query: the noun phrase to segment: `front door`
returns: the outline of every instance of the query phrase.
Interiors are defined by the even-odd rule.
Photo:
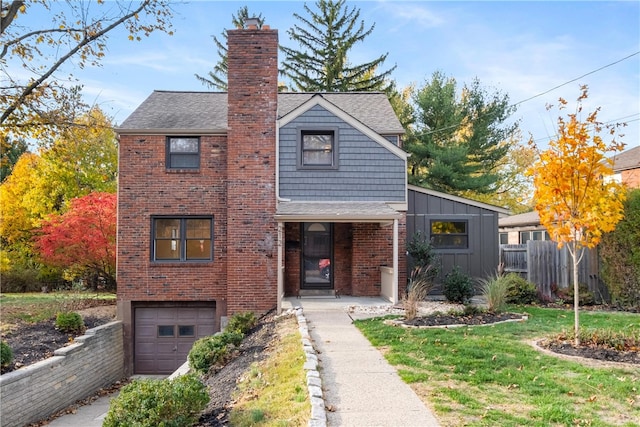
[[[332,269],[334,264],[332,250],[333,245],[332,224],[316,222],[314,223],[303,223],[302,248],[302,264],[301,268],[302,274],[301,289],[333,289],[333,274]]]

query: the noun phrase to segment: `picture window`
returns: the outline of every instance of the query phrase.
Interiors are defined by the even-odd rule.
[[[469,249],[468,222],[466,221],[457,221],[431,220],[431,243],[435,249]]]
[[[172,261],[176,262],[209,261],[213,259],[213,217],[153,217],[152,222],[153,243],[152,254],[153,261]]]

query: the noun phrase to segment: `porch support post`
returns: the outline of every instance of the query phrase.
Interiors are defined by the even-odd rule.
[[[398,231],[398,219],[394,219],[393,222],[393,290],[392,303],[395,304],[399,302],[398,296],[398,286],[399,252],[399,247],[398,240],[399,242]]]
[[[283,290],[284,288],[283,282],[284,282],[284,237],[284,223],[278,221],[277,226],[277,312],[279,315],[282,311],[282,301],[284,294]]]

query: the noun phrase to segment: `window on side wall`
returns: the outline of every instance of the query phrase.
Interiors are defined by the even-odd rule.
[[[330,129],[317,130],[309,129],[304,129],[299,131],[299,167],[305,169],[333,169],[337,168],[337,137],[338,133],[337,129]]]
[[[168,137],[166,144],[166,165],[167,169],[182,170],[192,170],[200,168],[200,137]]]
[[[536,230],[532,231],[524,231],[520,232],[520,243],[525,244],[529,240],[535,240],[539,241],[546,240],[551,240],[550,236],[546,230]]]
[[[213,217],[152,217],[152,260],[160,262],[192,262],[211,261],[213,257]]]
[[[434,249],[469,249],[468,222],[465,220],[461,221],[431,220],[430,229],[431,227],[431,242]]]

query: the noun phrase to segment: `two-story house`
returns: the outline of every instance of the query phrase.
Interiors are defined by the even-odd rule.
[[[218,331],[227,316],[250,309],[258,314],[279,308],[282,298],[316,291],[361,296],[382,295],[397,301],[407,281],[405,256],[407,195],[406,154],[400,147],[403,129],[383,93],[278,93],[278,32],[266,27],[228,30],[228,93],[155,91],[119,126],[118,254],[117,258],[118,316],[124,323],[126,366],[127,373],[169,373],[183,362],[194,340]],[[382,291],[382,269],[390,278],[391,290]]]

